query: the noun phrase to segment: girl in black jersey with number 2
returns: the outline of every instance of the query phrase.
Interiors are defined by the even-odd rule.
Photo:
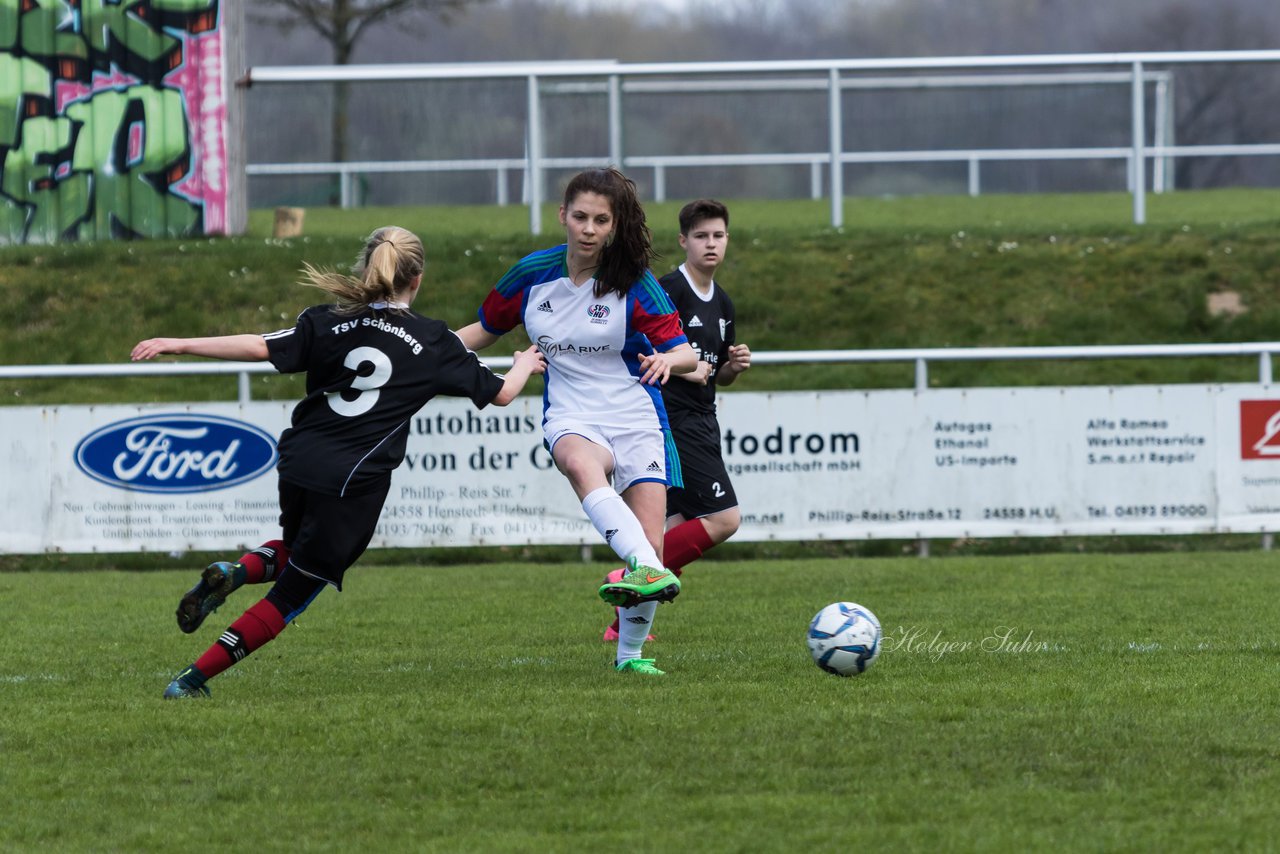
[[[238,361],[270,361],[282,373],[306,372],[306,396],[293,411],[292,424],[280,437],[278,469],[282,535],[233,562],[214,562],[179,603],[177,618],[182,631],[192,633],[239,585],[275,580],[273,588],[229,627],[203,655],[171,681],[163,695],[166,699],[208,697],[205,682],[276,637],[328,583],[340,590],[345,571],[359,558],[372,538],[395,469],[404,458],[410,417],[435,395],[468,397],[478,407],[509,404],[531,376],[546,369],[537,347],[515,353],[514,365],[504,378],[491,373],[444,323],[410,311],[421,284],[424,256],[421,240],[406,229],[386,226],[369,236],[352,276],[305,267],[306,283],[332,294],[335,304],[313,306],[301,312],[294,327],[265,335],[247,334],[205,338],[155,338],[139,342],[131,353],[135,362],[166,354],[186,354]]]

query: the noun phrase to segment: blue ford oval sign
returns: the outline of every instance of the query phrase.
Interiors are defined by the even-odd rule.
[[[184,493],[217,490],[249,481],[272,469],[276,461],[276,443],[272,436],[253,425],[213,415],[177,414],[157,414],[117,422],[98,429],[80,441],[75,450],[75,461],[78,468],[94,480],[126,490],[161,493]]]

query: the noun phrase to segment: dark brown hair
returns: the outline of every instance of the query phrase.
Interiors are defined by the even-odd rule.
[[[692,229],[699,223],[706,220],[718,218],[723,219],[727,230],[729,223],[729,213],[727,207],[722,203],[713,199],[698,199],[685,205],[679,212],[679,221],[680,233],[687,236]]]
[[[609,200],[614,220],[613,232],[609,241],[602,251],[600,264],[595,273],[594,293],[599,298],[610,292],[623,296],[627,294],[634,282],[640,278],[657,256],[652,247],[652,240],[634,182],[613,167],[583,171],[573,178],[565,189],[564,205],[567,209],[579,195],[585,192],[594,192]]]

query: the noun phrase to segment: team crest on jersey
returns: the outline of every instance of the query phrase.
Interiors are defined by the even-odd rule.
[[[719,321],[719,328],[721,340],[725,340],[726,336],[726,332],[727,324],[725,319],[721,318]]]
[[[595,304],[588,307],[587,312],[591,318],[591,322],[601,324],[607,323],[610,312],[610,308],[606,305],[602,304]]]

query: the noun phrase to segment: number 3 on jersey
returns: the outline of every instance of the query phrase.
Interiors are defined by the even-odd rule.
[[[373,365],[373,372],[367,376],[356,375],[349,388],[359,393],[351,400],[344,399],[341,392],[326,392],[326,398],[329,405],[334,412],[342,416],[353,417],[364,414],[375,405],[380,395],[379,389],[390,379],[392,368],[390,359],[381,351],[372,347],[358,347],[349,352],[344,361],[344,366],[358,372],[363,364],[368,363]]]

